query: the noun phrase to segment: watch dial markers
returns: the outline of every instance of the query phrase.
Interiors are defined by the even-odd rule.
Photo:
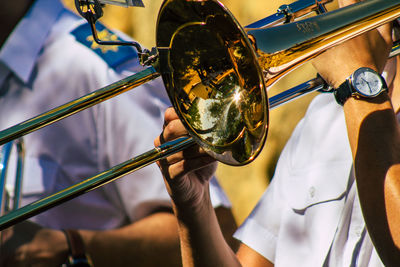
[[[353,82],[353,84],[356,90],[361,94],[367,96],[373,96],[379,93],[380,92],[383,85],[382,81],[379,76],[374,72],[371,71],[365,68],[362,72],[358,72],[354,73]]]

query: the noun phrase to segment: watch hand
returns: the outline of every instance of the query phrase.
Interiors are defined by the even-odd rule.
[[[367,81],[368,88],[370,89],[370,93],[372,94],[373,92],[371,87]]]
[[[368,81],[363,78],[360,79],[363,81],[369,86]]]
[[[372,93],[372,89],[369,83],[369,82],[362,78],[361,78],[367,85],[370,91],[370,93]]]
[[[361,80],[365,83],[366,83],[370,91],[371,94],[372,92],[372,90],[368,82],[368,80],[367,82],[364,78],[360,77]]]

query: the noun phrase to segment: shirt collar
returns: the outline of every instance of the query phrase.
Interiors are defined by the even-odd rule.
[[[18,77],[25,83],[28,83],[29,79],[34,67],[36,61],[49,33],[55,22],[64,8],[59,0],[36,0],[22,20],[17,25],[5,43],[0,51],[0,61],[5,65]]]

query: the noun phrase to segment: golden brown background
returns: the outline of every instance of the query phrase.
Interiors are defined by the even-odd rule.
[[[260,156],[249,165],[241,167],[232,167],[221,164],[217,171],[218,178],[232,203],[234,214],[239,225],[252,209],[267,186],[273,174],[276,162],[282,148],[296,124],[304,114],[306,106],[315,94],[312,94],[270,111],[270,128],[266,144]],[[127,8],[112,6],[108,6],[105,10],[102,22],[112,28],[118,29],[131,36],[143,45],[151,49],[155,44],[155,29],[157,16],[162,0],[144,0],[145,8],[133,7]],[[294,2],[281,0],[267,1],[251,0],[247,1],[239,0],[222,0],[221,2],[228,8],[243,26],[272,14],[280,5]],[[281,80],[268,91],[270,96],[314,77],[315,73],[311,65],[308,63]],[[72,0],[64,0],[67,6],[73,9]]]

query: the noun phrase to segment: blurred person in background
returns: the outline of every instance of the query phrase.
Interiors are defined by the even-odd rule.
[[[181,266],[176,220],[171,211],[171,204],[160,172],[154,164],[114,182],[62,204],[2,232],[0,266],[59,266],[68,262],[67,266],[163,266]],[[137,51],[133,47],[99,46],[93,41],[89,24],[67,9],[57,0],[17,0],[0,2],[0,115],[0,129],[4,129],[84,95],[143,69],[139,63]],[[160,78],[134,90],[100,104],[24,137],[26,150],[22,205],[27,204],[59,191],[152,148],[152,142],[162,124],[162,114],[170,104]],[[236,227],[230,209],[230,204],[215,179],[211,185],[213,204],[229,239]],[[99,36],[111,39],[122,38],[102,25],[98,25]],[[135,1],[138,6],[142,1]]]
[[[316,58],[313,63],[319,73],[335,90],[335,94],[320,94],[312,101],[305,116],[297,126],[279,159],[274,178],[254,210],[234,235],[242,242],[236,255],[226,244],[211,205],[207,184],[215,169],[215,161],[200,149],[197,155],[176,154],[159,162],[173,203],[178,222],[184,266],[265,266],[369,266],[400,266],[400,220],[398,214],[400,207],[400,131],[399,124],[400,92],[399,63],[397,58],[387,61],[392,44],[392,31],[390,25],[386,25],[333,48]],[[168,141],[188,133],[171,108],[165,115],[165,127],[160,137],[155,139],[155,145],[159,145],[162,140]],[[351,87],[365,89],[366,95],[350,94]],[[339,0],[341,6],[360,2],[353,0]],[[348,79],[352,75],[358,82],[352,82]]]

